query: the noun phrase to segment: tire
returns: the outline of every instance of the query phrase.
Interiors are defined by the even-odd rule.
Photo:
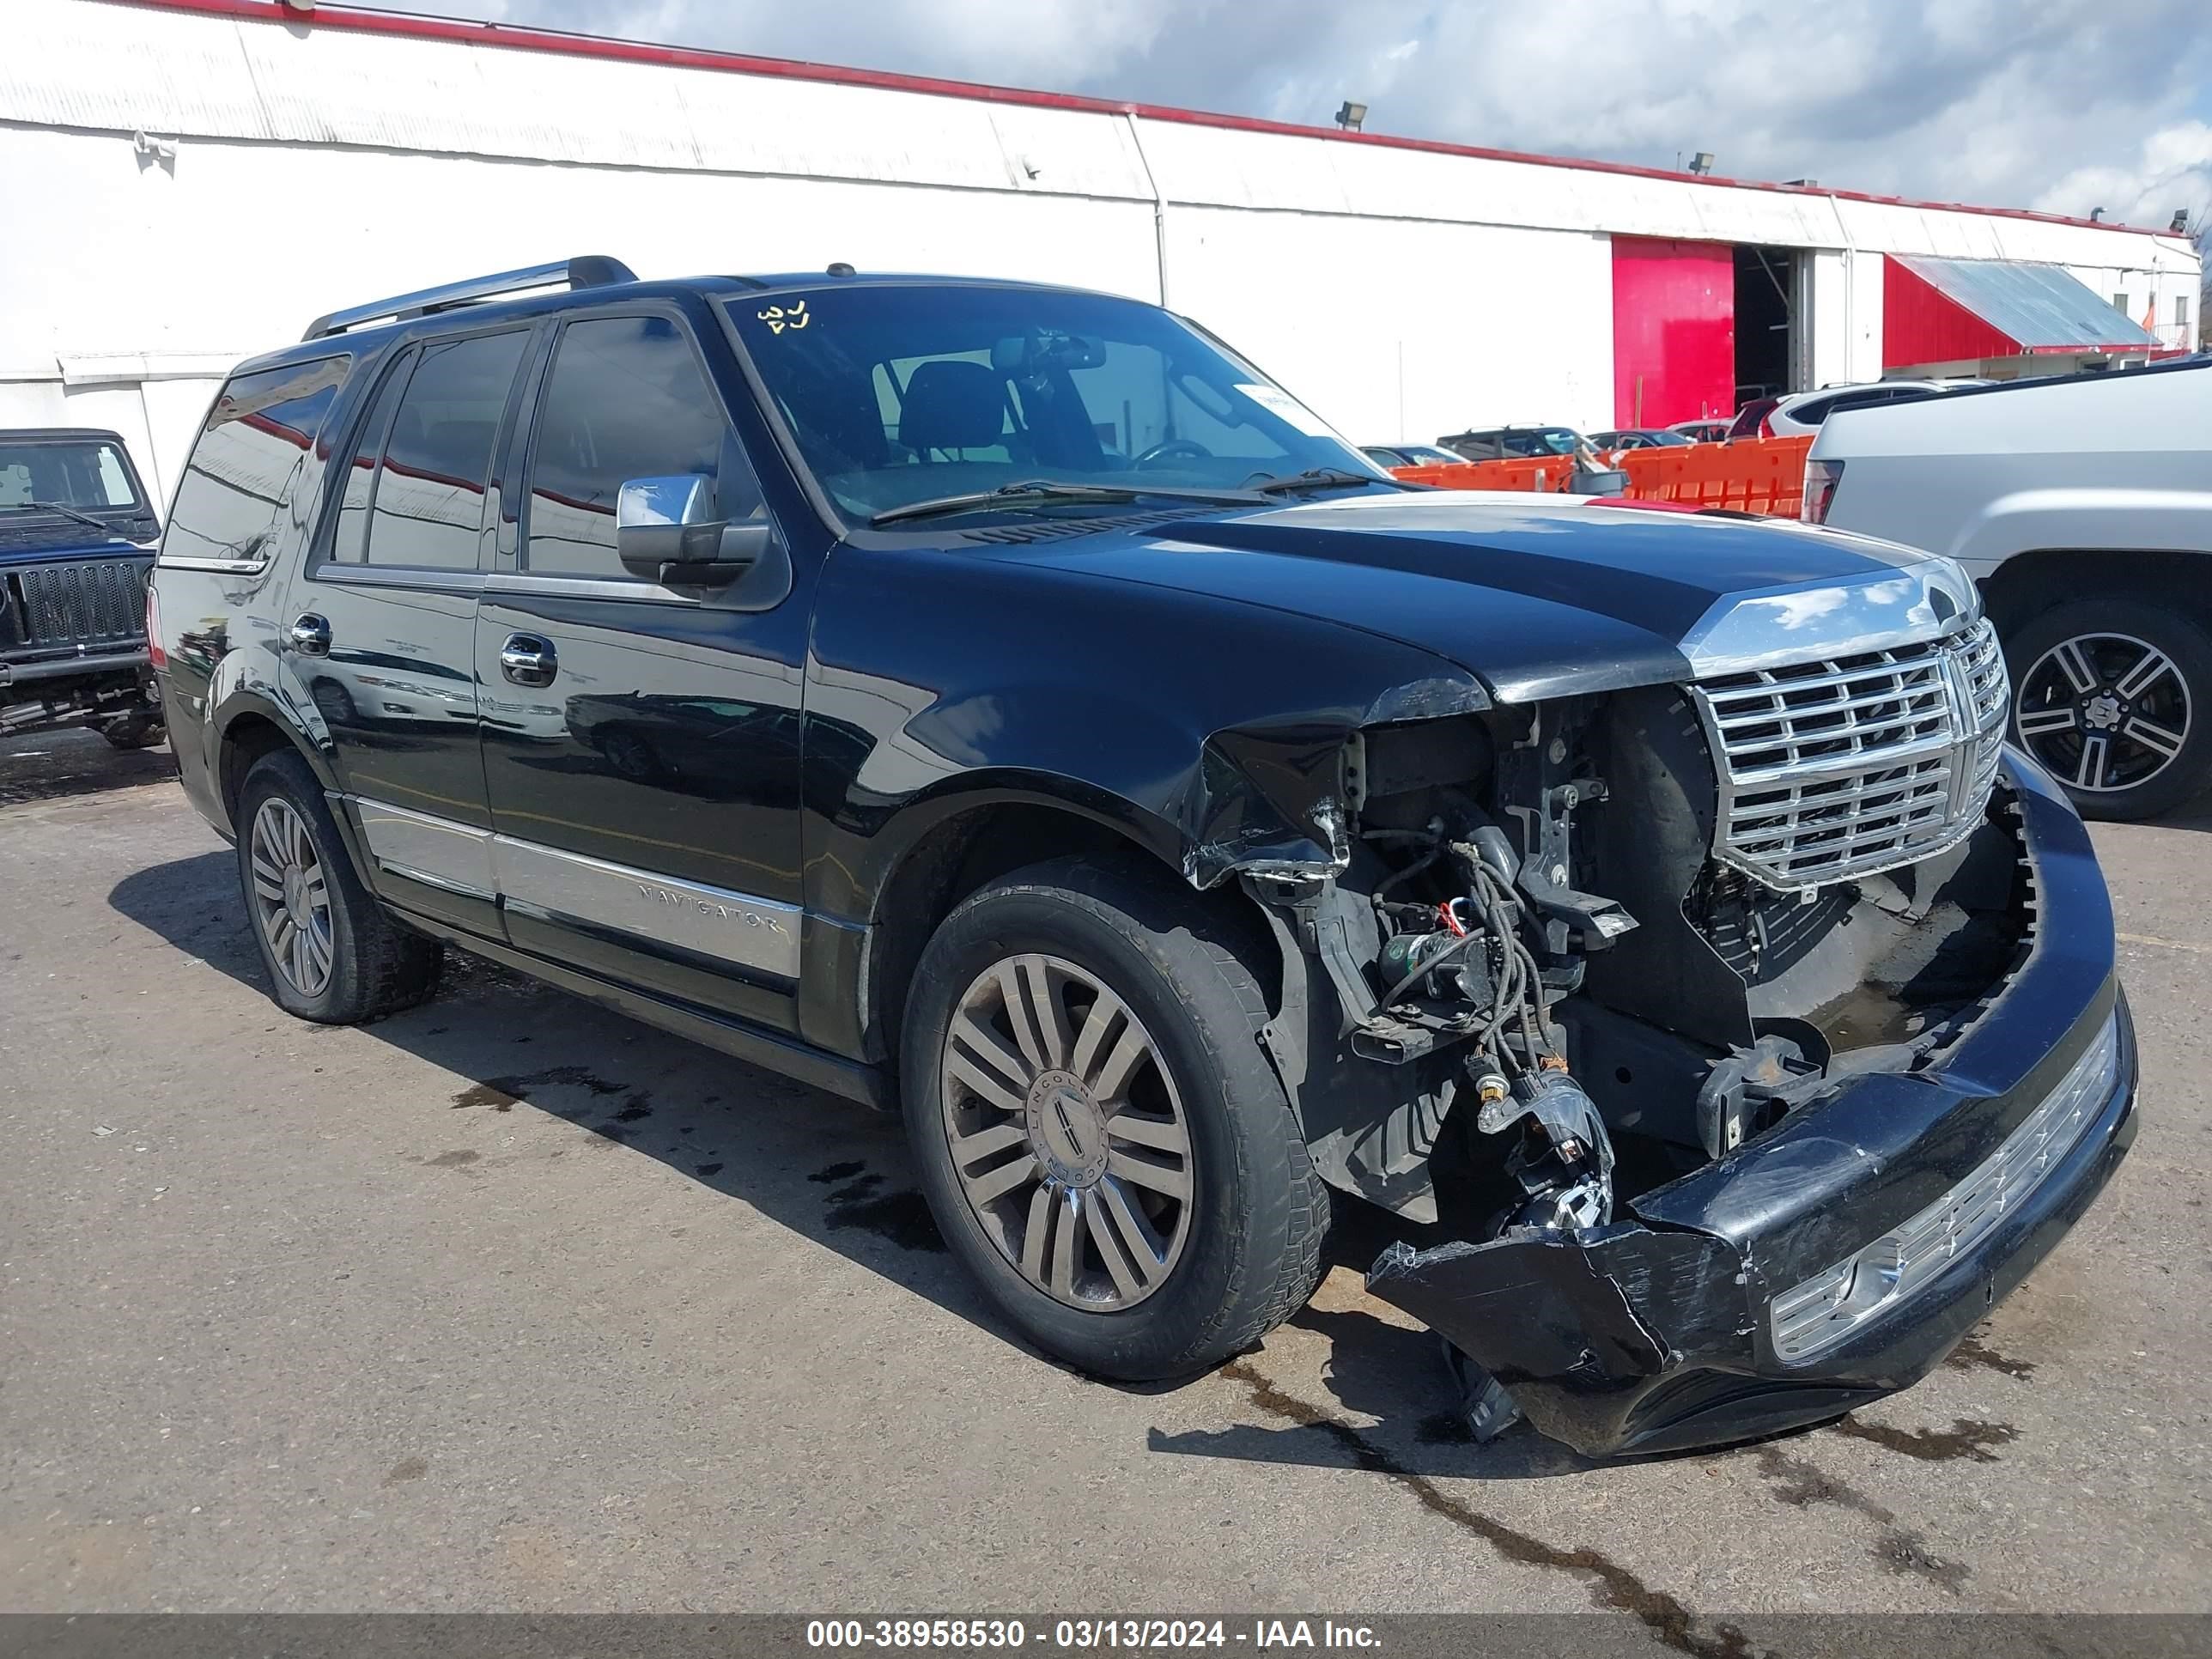
[[[2014,694],[2013,737],[2056,777],[2084,817],[2130,822],[2155,817],[2182,805],[2212,784],[2212,641],[2201,623],[2172,608],[2135,598],[2102,598],[2062,605],[2028,619],[2005,644]]]
[[[126,715],[100,726],[100,733],[108,744],[118,750],[126,751],[147,749],[159,745],[166,738],[165,727],[158,714],[148,712]]]
[[[297,754],[286,749],[264,756],[253,764],[241,786],[236,815],[238,866],[247,917],[276,1002],[289,1012],[316,1023],[342,1024],[370,1020],[418,1004],[435,992],[442,957],[441,946],[395,924],[359,881],[314,775]]]
[[[960,902],[927,944],[909,994],[902,1036],[902,1105],[921,1187],[945,1240],[1009,1319],[1037,1346],[1087,1373],[1131,1382],[1188,1376],[1248,1348],[1304,1304],[1318,1282],[1329,1205],[1283,1090],[1257,1039],[1268,1012],[1257,982],[1199,903],[1164,881],[1114,862],[1073,858],[1035,866],[997,881]],[[1063,1023],[1055,1036],[1028,1015],[1041,1066],[1009,1041],[1016,995],[1024,1009],[1056,1008]],[[1011,1169],[1020,1180],[1001,1197],[971,1202]],[[988,1060],[973,1032],[980,1026],[997,1042],[999,1060]],[[955,1161],[954,1133],[984,1151]]]

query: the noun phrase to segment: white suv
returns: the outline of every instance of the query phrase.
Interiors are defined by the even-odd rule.
[[[1822,427],[1808,460],[1804,517],[1954,556],[1976,578],[2004,640],[2013,688],[2014,738],[2060,781],[2085,817],[2137,820],[2173,809],[2212,784],[2212,362],[2197,361],[2003,385],[1841,414]]]
[[[1800,436],[1817,432],[1830,415],[1841,410],[1879,405],[1952,390],[1966,382],[1902,380],[1856,386],[1829,386],[1819,390],[1753,399],[1741,407],[1727,434],[1729,439]]]

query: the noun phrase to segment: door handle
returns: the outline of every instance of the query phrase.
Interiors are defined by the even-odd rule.
[[[556,672],[556,656],[551,642],[541,637],[520,633],[509,635],[500,650],[499,659],[501,673],[510,683],[530,687],[542,687],[551,684]]]
[[[331,638],[330,624],[325,617],[312,613],[305,613],[296,618],[289,630],[289,643],[295,651],[302,656],[327,657],[331,650]]]

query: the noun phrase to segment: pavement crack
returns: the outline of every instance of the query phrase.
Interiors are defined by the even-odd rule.
[[[1586,1577],[1595,1607],[1627,1613],[1646,1626],[1662,1645],[1705,1659],[1751,1659],[1755,1653],[1739,1627],[1717,1623],[1710,1636],[1697,1632],[1698,1617],[1674,1596],[1651,1588],[1640,1577],[1592,1548],[1565,1548],[1532,1536],[1474,1509],[1442,1490],[1434,1480],[1409,1469],[1356,1428],[1282,1389],[1244,1359],[1224,1365],[1219,1375],[1244,1386],[1256,1407],[1279,1419],[1325,1434],[1347,1452],[1359,1468],[1389,1479],[1413,1494],[1423,1507],[1488,1544],[1505,1560]]]

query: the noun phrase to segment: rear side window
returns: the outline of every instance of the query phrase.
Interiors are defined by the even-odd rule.
[[[337,562],[416,568],[471,570],[477,568],[491,459],[529,335],[520,330],[424,344],[394,363],[348,460],[331,556]]]
[[[259,561],[269,557],[285,525],[298,521],[303,504],[288,502],[303,461],[313,447],[351,360],[339,356],[234,377],[219,395],[196,442],[179,484],[162,549],[164,558]]]
[[[539,405],[530,468],[523,566],[533,573],[617,579],[629,577],[617,555],[615,514],[621,485],[631,478],[695,474],[715,478],[720,513],[740,520],[763,510],[758,487],[684,330],[669,318],[591,317],[568,323],[561,334]]]

